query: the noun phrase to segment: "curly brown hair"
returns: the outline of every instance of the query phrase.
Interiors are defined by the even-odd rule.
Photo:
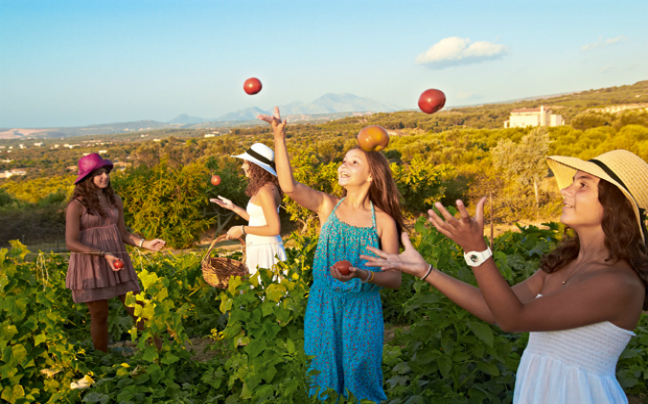
[[[397,187],[390,168],[388,160],[384,154],[375,151],[367,152],[358,147],[353,148],[362,151],[366,156],[372,181],[369,190],[369,199],[373,204],[393,218],[396,223],[399,245],[402,246],[400,234],[404,231],[404,220],[401,209],[402,196]],[[347,195],[347,190],[343,190],[343,197]]]
[[[636,220],[631,201],[614,185],[602,178],[598,184],[599,200],[604,209],[603,213],[602,226],[605,236],[604,244],[610,254],[605,260],[613,262],[624,261],[628,263],[641,280],[646,288],[647,294],[644,302],[643,309],[648,311],[648,252]],[[542,270],[548,273],[556,272],[577,258],[580,247],[578,235],[566,229],[566,236],[556,249],[542,257],[540,264]]]
[[[248,185],[246,189],[245,194],[250,197],[254,196],[259,190],[262,187],[267,183],[271,183],[275,185],[279,192],[280,198],[283,198],[283,193],[279,184],[278,178],[256,164],[252,162],[248,161],[249,168],[248,169],[249,176]]]
[[[107,213],[101,207],[97,193],[98,188],[92,179],[97,175],[101,175],[101,170],[105,170],[105,168],[101,168],[94,171],[85,179],[81,182],[76,184],[72,196],[68,202],[68,206],[75,199],[80,201],[84,206],[88,214],[94,215],[98,215],[104,218],[107,217]],[[117,205],[116,195],[109,180],[107,188],[103,189],[103,193],[107,198],[111,206],[116,207]]]

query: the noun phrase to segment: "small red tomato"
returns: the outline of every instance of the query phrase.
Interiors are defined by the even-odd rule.
[[[116,269],[122,269],[124,266],[124,262],[120,260],[115,260],[113,264]]]
[[[214,175],[211,177],[211,181],[212,185],[216,186],[220,184],[221,180],[221,179],[218,175]]]
[[[419,108],[424,112],[428,114],[431,114],[443,108],[445,104],[446,100],[445,94],[441,91],[436,89],[428,89],[422,93],[419,99],[418,104]]]
[[[247,94],[252,95],[256,94],[261,91],[262,87],[262,85],[259,79],[253,77],[248,79],[244,82],[244,90]]]
[[[345,259],[334,264],[333,267],[334,267],[339,270],[339,272],[343,275],[349,275],[350,273],[349,267],[350,268],[351,267],[351,263]]]

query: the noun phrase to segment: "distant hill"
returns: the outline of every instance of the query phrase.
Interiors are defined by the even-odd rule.
[[[169,128],[178,128],[184,126],[180,124],[165,123],[149,120],[137,121],[118,123],[103,124],[80,127],[68,127],[37,129],[14,128],[0,132],[0,139],[40,138],[57,138],[72,137],[99,134],[112,134],[133,132]]]
[[[431,115],[424,114],[417,110],[404,111],[397,106],[378,102],[350,94],[326,94],[311,103],[294,102],[280,107],[282,115],[294,123],[320,123],[341,119],[340,124],[345,124],[354,120],[353,116],[363,116],[377,113],[389,115],[388,119],[390,128],[406,127],[411,124],[423,128],[430,126],[437,130],[454,126],[464,126],[478,128],[491,128],[502,127],[504,121],[508,119],[510,110],[517,108],[537,107],[541,105],[549,106],[564,117],[568,125],[576,117],[598,108],[628,104],[648,103],[648,81],[641,81],[634,84],[547,96],[528,97],[514,101],[450,108]],[[161,129],[186,129],[250,127],[264,124],[255,118],[260,114],[271,114],[270,109],[264,110],[258,106],[222,115],[214,119],[205,119],[185,114],[180,115],[166,123],[151,120],[75,127],[38,129],[14,128],[0,129],[0,139],[15,140],[19,141],[24,138],[54,138],[103,134],[107,135]],[[366,121],[363,117],[356,120]]]
[[[215,122],[244,121],[252,121],[256,120],[259,114],[270,114],[269,110],[263,110],[257,107],[249,108],[226,114],[222,115],[214,120],[210,120],[210,122]]]
[[[176,124],[196,124],[201,123],[205,121],[203,118],[198,117],[190,116],[186,114],[182,114],[169,121],[166,122],[171,124],[175,123]]]

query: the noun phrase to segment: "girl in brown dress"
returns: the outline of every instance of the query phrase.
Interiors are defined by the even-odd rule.
[[[127,231],[124,222],[122,201],[114,192],[110,184],[109,174],[113,167],[112,161],[101,158],[98,154],[94,153],[81,158],[78,163],[79,174],[75,182],[75,188],[66,212],[66,244],[71,253],[65,286],[72,291],[72,296],[75,303],[85,303],[89,308],[91,319],[91,337],[95,349],[106,352],[108,348],[108,298],[119,297],[123,304],[127,292],[139,293],[140,289],[135,272],[124,243],[158,252],[165,245],[165,241],[158,239],[148,241],[137,237]],[[135,318],[133,308],[126,307],[126,311]]]

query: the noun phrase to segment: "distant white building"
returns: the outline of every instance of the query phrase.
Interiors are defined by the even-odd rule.
[[[18,169],[14,169],[10,170],[5,170],[4,173],[0,173],[0,178],[9,178],[13,176],[20,175],[25,175],[28,173],[24,170]]]
[[[39,143],[33,143],[34,146],[40,147],[44,144],[41,142],[37,142]]]
[[[207,138],[215,137],[215,135],[213,134],[205,134],[204,137]]]
[[[546,108],[542,106],[538,108],[529,108],[515,109],[511,111],[509,121],[504,122],[504,127],[507,128],[522,127],[522,128],[530,126],[534,127],[537,126],[559,126],[564,125],[564,121],[561,115],[553,114],[551,108]]]

